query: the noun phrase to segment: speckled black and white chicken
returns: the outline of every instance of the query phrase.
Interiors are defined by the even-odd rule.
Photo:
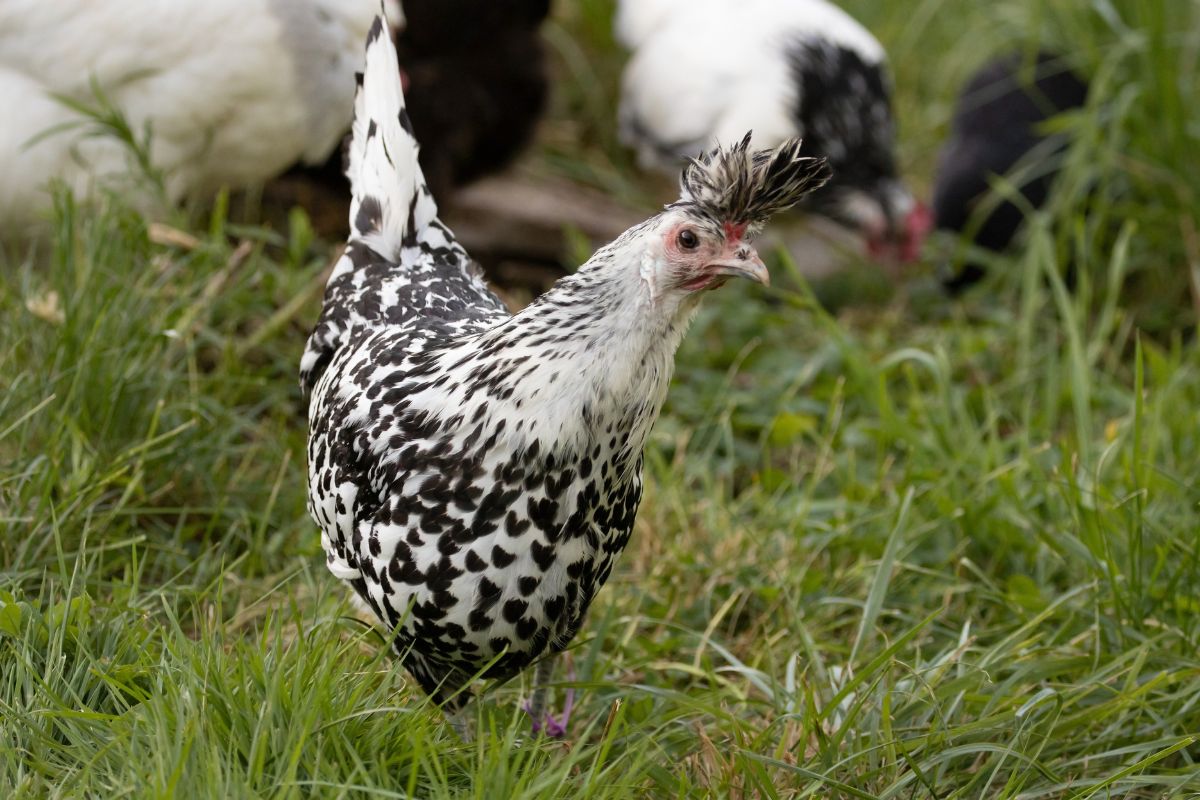
[[[546,683],[551,656],[568,645],[630,536],[642,491],[642,451],[667,392],[675,352],[704,294],[736,276],[765,283],[769,277],[750,240],[770,215],[792,205],[826,178],[824,162],[802,156],[796,139],[754,154],[747,140],[708,155],[683,170],[680,200],[624,234],[522,311],[512,316],[486,286],[449,229],[441,222],[420,168],[397,73],[396,53],[379,20],[368,39],[365,73],[356,101],[348,173],[352,183],[351,238],[327,285],[323,311],[302,359],[301,383],[309,399],[309,510],[320,527],[329,570],[348,584],[385,627],[395,631],[394,649],[423,689],[450,710],[461,705],[474,675],[509,676],[539,661],[538,685]],[[539,692],[532,707],[536,720],[544,707]]]
[[[802,207],[861,233],[871,254],[905,261],[915,258],[930,224],[927,210],[915,200],[898,173],[895,151],[895,126],[885,51],[877,39],[853,18],[826,0],[620,0],[616,23],[617,38],[633,53],[623,75],[619,120],[621,140],[636,151],[641,166],[675,169],[682,160],[716,144],[734,143],[749,129],[756,147],[771,147],[792,137],[803,137],[805,155],[827,157],[834,177],[805,201]]]

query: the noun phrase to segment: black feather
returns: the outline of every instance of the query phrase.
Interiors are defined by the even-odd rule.
[[[1023,223],[1025,213],[1016,205],[1006,200],[992,205],[984,205],[995,177],[1010,175],[1016,167],[1028,167],[1028,175],[1018,187],[1027,205],[1037,209],[1046,202],[1067,140],[1062,136],[1042,147],[1046,137],[1039,127],[1044,121],[1068,109],[1085,105],[1088,85],[1064,66],[1061,58],[1043,51],[1032,60],[1017,52],[988,61],[968,80],[957,100],[950,137],[940,153],[933,191],[933,210],[937,229],[969,233],[974,244],[997,253],[1008,247]],[[967,262],[944,282],[951,291],[964,288],[984,276],[983,266]],[[1029,163],[1034,149],[1046,159],[1040,164]]]

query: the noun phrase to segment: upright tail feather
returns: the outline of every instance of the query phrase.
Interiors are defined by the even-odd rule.
[[[347,171],[352,193],[349,240],[328,281],[322,315],[309,339],[301,363],[301,388],[307,394],[355,324],[375,322],[386,312],[375,297],[386,274],[400,268],[402,247],[415,244],[432,232],[445,243],[449,232],[429,230],[436,221],[437,209],[418,162],[418,147],[403,99],[397,55],[381,9],[368,32],[363,73],[358,74]]]
[[[436,218],[437,209],[418,162],[418,147],[404,103],[396,52],[381,14],[374,21],[368,35],[365,65],[355,97],[355,113],[347,169],[352,191],[349,240],[327,283],[321,316],[309,339],[301,360],[300,381],[304,394],[310,394],[341,347],[358,331],[405,324],[425,303],[422,299],[434,291],[456,295],[456,313],[484,318],[505,314],[504,305],[489,289],[452,232]]]
[[[397,55],[381,10],[368,33],[364,72],[359,76],[347,173],[353,191],[350,212],[351,242],[360,241],[388,261],[398,261],[400,248],[407,242],[411,244],[436,217],[437,209],[418,162],[418,147],[402,94]]]

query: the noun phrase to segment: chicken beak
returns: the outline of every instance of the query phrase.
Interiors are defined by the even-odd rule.
[[[714,275],[745,278],[768,287],[771,280],[767,268],[755,250],[751,248],[744,248],[728,257],[710,262],[708,267]]]

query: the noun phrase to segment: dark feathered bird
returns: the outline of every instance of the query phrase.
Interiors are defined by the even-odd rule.
[[[717,143],[737,142],[746,130],[752,130],[756,146],[773,146],[789,138],[803,137],[806,154],[828,158],[832,179],[803,202],[805,210],[825,216],[862,234],[872,255],[915,259],[928,228],[928,212],[916,202],[899,175],[895,154],[895,126],[885,52],[876,38],[843,10],[824,0],[621,0],[617,21],[617,36],[633,53],[623,75],[619,120],[622,140],[637,151],[640,164],[674,169],[682,161]]]
[[[957,100],[950,137],[940,152],[933,193],[933,210],[937,229],[967,234],[971,243],[998,253],[1008,247],[1024,220],[1024,211],[1014,203],[993,197],[993,181],[998,177],[1010,176],[1028,205],[1039,209],[1048,197],[1066,141],[1062,135],[1048,140],[1040,124],[1066,110],[1085,105],[1088,85],[1068,69],[1061,58],[1042,51],[1034,58],[1018,53],[1008,54],[988,62],[968,80]],[[950,291],[958,291],[981,279],[985,268],[969,259],[943,282]]]
[[[790,139],[771,151],[750,153],[749,140],[709,154],[684,169],[680,200],[625,233],[514,317],[488,289],[453,235],[442,222],[422,174],[397,74],[396,54],[379,21],[368,41],[365,74],[356,101],[348,171],[352,186],[351,238],[328,283],[321,316],[302,359],[301,384],[309,396],[309,510],[321,529],[328,566],[395,635],[394,649],[426,693],[452,708],[462,704],[462,690],[479,670],[503,678],[563,649],[572,639],[631,534],[642,491],[642,450],[667,392],[675,352],[705,292],[736,276],[765,283],[769,277],[750,240],[770,215],[794,204],[826,179],[824,162],[800,156],[800,142]]]
[[[434,196],[445,202],[451,190],[506,166],[529,142],[545,107],[548,87],[544,48],[538,29],[550,11],[550,0],[404,0],[406,24],[397,41],[401,64],[407,76],[406,103],[419,140],[435,144],[421,154],[421,164]]]
[[[420,154],[421,165],[433,195],[443,204],[450,202],[455,189],[508,166],[532,140],[545,107],[549,85],[544,48],[538,29],[550,11],[550,0],[404,0],[404,22],[395,37],[400,56],[400,68],[411,124],[419,140],[438,144]],[[305,205],[324,235],[344,235],[344,201],[345,186],[345,151],[341,148],[319,167],[294,167],[276,188],[282,206]]]

